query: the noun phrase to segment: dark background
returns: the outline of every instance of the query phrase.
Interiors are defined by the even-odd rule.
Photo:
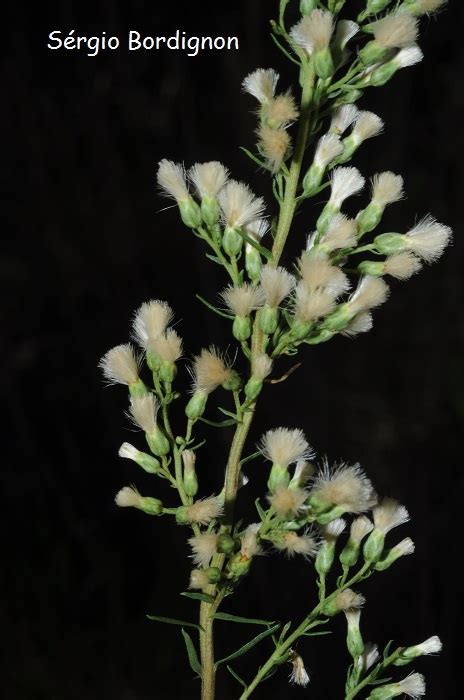
[[[13,700],[139,700],[198,697],[198,681],[191,680],[179,631],[146,622],[145,612],[195,619],[194,603],[178,596],[188,583],[186,532],[170,522],[116,509],[112,496],[121,486],[134,481],[143,493],[158,493],[158,486],[116,453],[122,440],[140,441],[129,430],[124,389],[104,389],[96,364],[109,347],[128,339],[130,314],[147,298],[168,298],[177,312],[188,355],[213,342],[224,347],[229,341],[227,322],[213,316],[194,300],[195,291],[212,299],[225,283],[221,270],[204,259],[202,247],[179,225],[177,213],[155,194],[155,165],[163,156],[187,163],[218,158],[268,197],[268,181],[238,150],[253,143],[252,101],[239,92],[243,76],[258,66],[278,66],[284,88],[294,76],[269,39],[267,23],[278,2],[254,0],[161,3],[96,0],[90,9],[70,0],[58,3],[17,4],[8,11],[3,31],[4,59],[1,72],[3,129],[2,189],[6,197],[1,266],[2,383],[3,387],[2,499],[2,689]],[[266,390],[252,438],[279,424],[303,427],[319,454],[361,462],[381,492],[408,504],[413,520],[396,538],[410,534],[417,543],[416,554],[364,586],[369,601],[363,622],[366,639],[412,643],[438,632],[446,643],[442,658],[418,661],[416,669],[427,673],[430,699],[461,697],[456,678],[460,585],[455,570],[461,533],[462,478],[460,446],[464,420],[461,311],[463,246],[460,232],[463,172],[461,4],[453,1],[448,12],[423,24],[424,63],[402,73],[384,89],[368,92],[360,104],[384,116],[387,133],[365,145],[355,162],[367,176],[386,168],[404,174],[408,198],[388,211],[384,230],[404,230],[427,211],[455,228],[455,244],[438,263],[407,284],[394,284],[391,300],[375,314],[374,331],[353,341],[341,338],[304,352],[305,364],[287,383]],[[241,50],[188,57],[181,52],[105,52],[91,59],[82,52],[48,51],[46,45],[49,30],[125,35],[128,29],[166,35],[179,27],[190,34],[239,35]],[[268,557],[261,560],[225,609],[275,619],[300,618],[314,597],[314,583],[309,565]],[[285,668],[255,696],[341,698],[346,657],[343,620],[335,620],[333,636],[304,642],[299,647],[313,678],[308,690],[290,689]],[[204,496],[219,487],[229,434],[211,435],[200,462]],[[247,471],[251,477],[242,511],[252,519],[251,501],[263,491],[265,474],[257,463]],[[286,263],[298,252],[319,208],[299,216]],[[253,631],[221,628],[220,653],[228,653]],[[222,676],[217,696],[237,699],[235,680]],[[249,660],[235,665],[248,678],[262,657],[257,649]]]

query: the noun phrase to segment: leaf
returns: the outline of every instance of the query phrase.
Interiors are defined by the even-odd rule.
[[[328,635],[332,634],[332,631],[323,631],[313,632],[309,631],[304,633],[303,632],[303,636],[311,637],[316,636],[321,636]]]
[[[223,264],[221,260],[217,257],[209,253],[205,253],[206,257],[217,264],[222,266]]]
[[[192,627],[198,629],[199,631],[203,631],[203,629],[200,625],[177,619],[162,616],[148,615],[146,616],[149,620],[153,621],[165,623],[175,625]]]
[[[214,614],[214,619],[246,624],[254,624],[267,626],[271,626],[275,624],[275,621],[268,621],[260,619],[248,618],[243,617],[221,612]]]
[[[277,38],[274,33],[271,33],[271,38],[277,46],[289,60],[299,66],[300,65],[298,61],[289,53]]]
[[[241,678],[229,665],[227,665],[227,669],[230,673],[245,689],[247,688],[247,684]]]
[[[237,228],[237,233],[248,243],[257,250],[259,251],[262,256],[268,260],[272,260],[273,257],[272,252],[263,246],[262,246],[255,240],[251,237],[246,234],[243,230]]]
[[[383,685],[381,684],[387,683],[392,680],[392,677],[387,677],[385,678],[377,679],[370,682],[369,685],[372,686]]]
[[[240,461],[240,465],[242,466],[248,462],[249,462],[258,457],[262,454],[262,450],[258,450]]]
[[[240,648],[236,651],[220,660],[215,664],[217,669],[221,664],[239,657],[246,653],[264,639],[274,633],[278,629],[280,628],[280,623],[276,623],[275,625],[271,627],[259,634],[254,638]]]
[[[255,506],[262,521],[264,522],[264,521],[266,517],[266,513],[261,506],[259,500],[259,498],[257,498],[255,502]]]
[[[190,665],[193,671],[201,678],[202,674],[201,664],[200,664],[196,650],[192,640],[188,633],[182,628],[181,631],[184,638]]]
[[[204,593],[187,591],[185,592],[180,593],[181,596],[195,600],[199,600],[203,602],[212,603],[214,602],[214,597]]]
[[[210,303],[205,299],[198,294],[195,294],[196,298],[200,300],[205,306],[218,315],[226,318],[232,321],[233,317],[233,316],[222,311]]]
[[[285,637],[291,625],[291,623],[289,620],[284,626],[281,632],[279,639],[279,645],[281,644]]]
[[[240,147],[240,150],[245,153],[248,157],[260,167],[266,168],[267,167],[265,162],[260,159],[254,154],[246,148],[244,147]]]
[[[231,419],[222,421],[223,422],[218,422],[212,421],[203,417],[200,417],[199,420],[213,427],[220,428],[224,428],[232,426],[237,424],[239,422],[235,419]]]
[[[218,410],[225,415],[229,417],[235,419],[233,420],[237,421],[237,417],[234,413],[227,410],[221,407],[218,407]]]
[[[390,654],[390,649],[394,642],[393,640],[390,640],[387,644],[384,650],[383,655],[384,659],[386,659]]]

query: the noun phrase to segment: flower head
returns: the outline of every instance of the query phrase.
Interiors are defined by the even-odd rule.
[[[374,507],[373,512],[374,523],[376,528],[385,534],[394,528],[406,523],[409,519],[409,515],[406,508],[393,499],[384,499],[381,503]]]
[[[247,283],[245,283],[240,286],[229,285],[221,295],[228,309],[235,315],[241,317],[245,317],[250,316],[251,312],[263,305],[264,300],[262,291],[259,287],[255,287]]]
[[[309,54],[318,51],[326,49],[329,45],[334,28],[332,13],[325,10],[315,9],[310,14],[303,17],[291,30],[290,35],[294,42]]]
[[[365,598],[361,594],[357,593],[350,589],[346,589],[338,594],[335,599],[335,604],[336,608],[340,611],[360,609],[365,603]]]
[[[345,199],[360,192],[364,186],[365,179],[356,167],[338,167],[333,172],[331,186],[331,196],[329,201],[335,208],[340,209]]]
[[[398,691],[397,695],[404,694],[412,698],[416,699],[426,694],[426,689],[424,676],[418,673],[412,673],[398,683],[394,685]]]
[[[279,516],[283,518],[291,518],[296,516],[303,508],[308,495],[308,493],[302,489],[291,489],[284,487],[278,487],[274,493],[268,496],[268,500],[270,504]]]
[[[356,313],[364,312],[377,307],[384,303],[388,297],[389,291],[389,287],[382,279],[370,276],[364,276],[361,280],[356,290],[349,300],[349,304],[352,311]]]
[[[259,543],[258,534],[260,527],[260,523],[253,523],[248,526],[242,534],[241,539],[241,547],[240,552],[241,556],[249,560],[261,554],[261,548]]]
[[[262,198],[256,198],[248,186],[231,179],[219,193],[219,200],[222,212],[223,223],[230,228],[240,228],[249,224],[253,221],[260,218],[264,211],[264,202]]]
[[[342,105],[334,110],[330,126],[330,131],[336,134],[341,135],[354,123],[358,114],[358,108],[352,104]]]
[[[331,471],[326,462],[324,469],[315,480],[310,497],[320,503],[324,503],[328,505],[344,507],[345,512],[360,513],[370,509],[377,503],[377,497],[371,482],[364,473],[359,464],[352,465],[340,464]]]
[[[281,428],[270,430],[263,436],[261,444],[261,450],[266,459],[270,460],[273,464],[277,464],[281,466],[286,466],[303,459],[309,459],[314,455],[302,431],[298,429]]]
[[[377,136],[383,131],[384,123],[380,117],[374,113],[367,111],[360,111],[357,116],[352,134],[352,136],[356,143],[360,143],[370,138]]]
[[[204,570],[198,569],[191,570],[189,586],[190,589],[203,590],[209,583],[207,574]]]
[[[424,57],[423,53],[419,46],[415,45],[411,45],[401,49],[393,59],[394,63],[401,69],[404,68],[411,67],[422,61]]]
[[[264,69],[260,68],[247,76],[243,82],[243,87],[244,91],[252,95],[262,104],[267,104],[274,96],[279,78],[279,74],[273,69]]]
[[[325,525],[321,529],[323,537],[327,542],[331,543],[335,542],[338,538],[344,531],[346,527],[346,521],[341,518],[337,518]]]
[[[414,648],[419,655],[432,655],[440,653],[442,649],[443,645],[439,637],[435,635],[429,638],[423,642],[415,646]]]
[[[343,153],[344,147],[338,135],[330,132],[321,137],[318,142],[314,158],[315,165],[324,170],[333,160]]]
[[[350,530],[350,538],[354,543],[360,544],[365,537],[373,530],[373,523],[366,516],[362,515],[353,520]]]
[[[299,270],[304,288],[313,293],[320,289],[326,292],[328,297],[335,299],[348,290],[350,285],[348,277],[337,267],[330,264],[330,262],[323,257],[316,257],[303,254],[299,261]],[[344,237],[349,232],[349,228],[342,225],[339,230],[335,223],[330,235],[335,237],[339,235],[340,229]],[[333,218],[339,221],[338,217]]]
[[[415,43],[418,36],[418,20],[405,12],[394,12],[375,22],[370,25],[376,41],[381,46],[386,49],[403,48]]]
[[[274,128],[285,128],[298,118],[299,114],[293,97],[288,91],[287,93],[278,95],[266,104],[265,113],[268,124]]]
[[[105,377],[109,383],[119,383],[129,385],[137,382],[139,373],[139,360],[130,344],[115,346],[104,355],[99,364]]]
[[[206,525],[213,520],[221,516],[222,512],[222,507],[217,497],[212,496],[207,498],[198,500],[186,509],[186,517],[188,522]]]
[[[387,205],[398,201],[402,199],[404,195],[403,188],[403,178],[389,171],[387,171],[374,175],[371,182],[372,186],[372,200],[383,208]]]
[[[194,384],[194,390],[204,392],[209,394],[221,385],[230,380],[233,374],[233,370],[228,365],[223,357],[215,347],[211,347],[208,349],[202,349],[199,355],[194,358],[193,368]]]
[[[180,164],[175,163],[166,159],[162,159],[159,164],[157,176],[158,183],[165,193],[177,201],[184,201],[189,199],[189,193],[186,180],[185,168]]]
[[[310,681],[310,678],[305,668],[303,660],[301,656],[297,654],[293,654],[290,660],[292,667],[292,671],[290,675],[290,683],[301,686],[306,687]]]
[[[204,532],[199,535],[191,537],[188,541],[192,549],[192,553],[191,557],[194,563],[204,568],[208,566],[212,557],[217,552],[217,547],[218,535],[212,532]]]
[[[152,434],[157,430],[156,422],[156,418],[159,408],[159,403],[153,393],[148,393],[141,396],[135,396],[131,397],[129,410],[130,416],[135,425],[148,434]]]
[[[323,236],[321,242],[324,248],[328,253],[339,249],[355,247],[357,240],[357,225],[355,220],[349,218],[342,214],[338,214],[330,220],[327,230]]]
[[[139,507],[141,502],[142,498],[140,494],[136,488],[132,486],[126,486],[119,491],[116,495],[115,499],[115,503],[120,507]]]
[[[407,248],[425,261],[430,263],[436,261],[443,253],[445,249],[450,242],[452,237],[452,232],[450,228],[437,222],[432,216],[427,216],[405,235]]]
[[[414,255],[408,252],[397,253],[386,258],[384,265],[384,272],[400,280],[405,280],[409,279],[420,270],[422,266],[420,260]]]
[[[261,275],[261,286],[265,299],[266,304],[272,308],[277,308],[282,302],[292,291],[295,285],[295,280],[293,276],[282,267],[274,267],[269,265],[265,265],[262,270]]]
[[[361,312],[355,316],[345,329],[341,331],[343,336],[350,337],[354,337],[361,333],[369,332],[373,326],[373,320],[371,312]]]
[[[262,353],[256,357],[252,358],[252,376],[257,379],[264,381],[269,375],[272,371],[273,363],[270,357],[264,353]]]
[[[226,183],[229,175],[229,171],[221,162],[214,161],[203,163],[197,163],[190,169],[188,175],[190,180],[201,198],[206,197],[215,198]]]
[[[268,164],[269,167],[273,173],[277,173],[290,151],[291,139],[288,131],[284,128],[272,128],[266,125],[261,125],[257,132],[259,139],[259,147]]]
[[[143,304],[136,312],[133,323],[133,333],[134,337],[141,346],[146,349],[151,349],[152,342],[161,336],[172,321],[173,317],[173,311],[166,302],[158,300],[152,300]]]
[[[151,350],[164,361],[171,363],[175,363],[183,354],[182,340],[174,329],[168,329],[165,333],[153,340],[151,344]]]
[[[298,554],[307,559],[314,557],[318,549],[318,542],[313,536],[307,533],[300,535],[293,531],[283,531],[280,537],[275,539],[273,543],[275,548],[285,553],[290,558]]]

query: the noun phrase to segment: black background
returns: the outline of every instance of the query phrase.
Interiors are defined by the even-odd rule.
[[[156,195],[154,172],[162,156],[187,163],[219,158],[269,200],[268,181],[238,150],[253,143],[252,101],[239,92],[243,76],[258,66],[278,66],[284,87],[296,78],[269,39],[267,23],[278,3],[263,0],[160,3],[97,0],[90,8],[70,0],[58,3],[16,4],[7,14],[2,37],[7,49],[2,65],[2,189],[7,198],[3,228],[1,317],[4,408],[2,451],[2,660],[1,684],[6,697],[18,700],[143,700],[198,696],[198,682],[191,679],[178,629],[147,623],[145,612],[195,619],[194,603],[178,597],[188,581],[186,532],[170,522],[116,509],[112,497],[121,486],[135,481],[142,492],[156,494],[159,487],[116,453],[122,440],[138,441],[123,416],[127,400],[123,389],[104,389],[96,364],[107,348],[128,339],[131,312],[148,298],[168,298],[175,308],[188,355],[213,342],[225,348],[229,342],[227,322],[214,317],[193,299],[196,292],[213,299],[225,282],[221,270],[204,259],[202,247],[179,224],[176,211]],[[427,211],[455,228],[455,241],[442,260],[407,284],[394,284],[391,300],[375,314],[374,331],[355,340],[339,339],[304,352],[305,365],[287,383],[266,389],[252,438],[277,425],[302,426],[320,455],[361,462],[381,492],[407,503],[413,520],[398,536],[412,535],[417,545],[416,554],[364,586],[369,602],[362,622],[366,639],[412,643],[438,632],[446,643],[442,658],[419,661],[416,668],[427,674],[430,699],[462,697],[457,687],[457,616],[461,592],[455,566],[460,548],[462,487],[460,444],[464,420],[461,306],[463,300],[461,220],[463,172],[461,6],[456,0],[442,16],[422,23],[423,64],[401,73],[385,88],[367,93],[360,105],[383,115],[387,133],[365,145],[354,163],[368,176],[385,168],[404,174],[408,198],[388,211],[384,230],[404,230]],[[238,35],[241,51],[206,53],[194,59],[173,51],[128,53],[124,48],[89,59],[84,53],[47,50],[48,31],[74,29],[83,34],[106,32],[124,38],[130,28],[157,35],[183,29],[192,35]],[[268,557],[261,560],[225,609],[275,619],[299,618],[314,598],[314,583],[309,565]],[[313,680],[306,692],[288,687],[285,668],[255,696],[341,698],[346,657],[343,620],[335,620],[333,636],[303,642],[300,647]],[[219,487],[229,434],[211,434],[199,465],[204,496]],[[254,462],[241,510],[252,519],[252,500],[264,490],[265,470]],[[318,204],[298,218],[285,262],[289,265],[319,209]],[[226,654],[253,631],[221,628],[219,651]],[[218,698],[238,698],[235,680],[221,676]],[[262,657],[258,650],[237,666],[248,678]]]

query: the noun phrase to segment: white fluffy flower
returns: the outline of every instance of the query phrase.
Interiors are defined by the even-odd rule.
[[[242,83],[244,91],[250,94],[263,104],[267,104],[274,96],[279,78],[279,74],[273,69],[266,69],[260,68],[247,76]]]

